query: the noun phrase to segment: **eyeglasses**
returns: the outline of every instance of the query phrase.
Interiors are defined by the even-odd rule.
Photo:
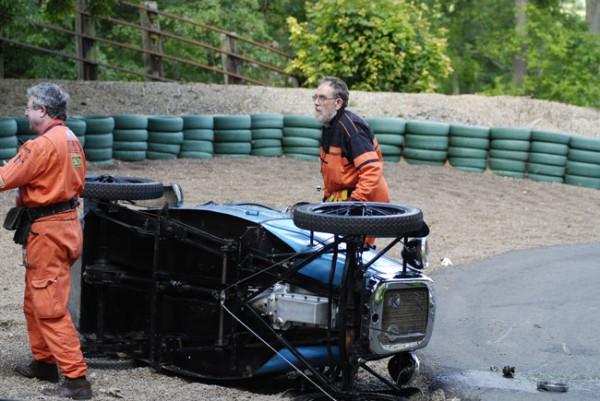
[[[338,98],[336,97],[331,97],[329,98],[323,95],[316,95],[316,94],[312,96],[313,103],[314,102],[321,103],[327,100],[334,100]]]
[[[43,106],[35,105],[30,106],[26,106],[25,110],[25,114],[26,113],[33,110],[41,110]]]

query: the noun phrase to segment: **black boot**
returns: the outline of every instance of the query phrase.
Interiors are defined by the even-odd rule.
[[[59,375],[58,368],[56,364],[50,364],[42,361],[34,360],[27,365],[20,365],[15,368],[15,372],[25,377],[30,378],[37,378],[37,379],[51,382],[56,383],[59,381]]]
[[[92,398],[91,384],[84,376],[73,379],[67,378],[55,388],[47,388],[42,390],[42,394],[50,396],[70,398],[76,400],[88,400]]]

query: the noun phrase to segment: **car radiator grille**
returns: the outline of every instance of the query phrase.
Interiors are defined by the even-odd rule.
[[[420,287],[418,288],[408,288],[389,290],[385,292],[381,329],[383,330],[380,340],[383,344],[392,344],[397,342],[412,341],[419,341],[425,337],[427,328],[429,308],[429,296],[427,287]]]

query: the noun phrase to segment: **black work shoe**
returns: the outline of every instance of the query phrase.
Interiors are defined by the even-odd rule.
[[[56,383],[59,381],[59,375],[58,368],[56,364],[50,364],[42,361],[34,360],[27,365],[19,365],[15,368],[15,372],[25,377],[30,378],[37,378],[37,379],[51,382]]]
[[[88,400],[92,398],[91,384],[84,376],[73,379],[67,378],[56,387],[43,389],[42,393],[49,396],[70,398],[76,400]]]

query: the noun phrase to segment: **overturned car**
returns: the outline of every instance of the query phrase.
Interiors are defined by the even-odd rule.
[[[282,212],[260,204],[207,204],[191,207],[183,206],[181,188],[143,179],[105,176],[87,178],[85,191],[84,246],[76,303],[79,326],[86,355],[112,355],[120,352],[157,369],[205,379],[239,379],[292,372],[306,379],[312,389],[327,399],[396,399],[419,366],[413,351],[426,346],[432,333],[435,310],[432,281],[420,271],[426,266],[428,228],[419,209],[401,205],[358,202],[298,204]],[[381,381],[383,389],[374,392],[370,388],[368,398],[355,379],[361,368]],[[367,363],[391,356],[388,366],[391,380],[372,369]],[[165,188],[170,198],[163,204],[148,205],[142,200],[162,197]],[[384,255],[396,245],[401,247],[402,261]],[[379,250],[367,245],[367,236],[382,238]]]

